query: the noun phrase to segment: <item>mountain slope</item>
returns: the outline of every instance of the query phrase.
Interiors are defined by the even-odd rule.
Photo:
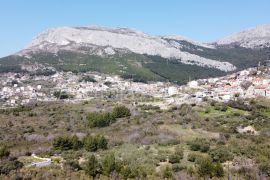
[[[150,36],[141,32],[136,31],[129,29],[124,28],[112,29],[105,28],[87,27],[83,27],[75,28],[65,27],[63,28],[59,28],[51,29],[41,34],[30,43],[28,47],[24,51],[18,54],[24,55],[28,53],[24,52],[37,52],[41,51],[52,52],[57,52],[60,50],[77,50],[82,47],[88,48],[90,50],[98,47],[102,47],[105,51],[106,54],[113,55],[116,53],[114,49],[125,49],[131,52],[139,54],[156,55],[169,59],[176,59],[180,61],[185,64],[193,64],[201,66],[210,67],[218,69],[224,71],[232,71],[236,68],[231,64],[227,62],[222,62],[210,59],[203,58],[199,56],[182,51],[170,43],[165,39],[159,38],[161,37]],[[99,53],[94,55],[100,55]]]
[[[217,41],[216,44],[219,45],[230,45],[230,44],[234,45],[238,45],[242,47],[249,48],[261,48],[270,47],[270,25],[263,25],[261,26],[260,26],[253,28],[237,33],[234,34]]]
[[[263,63],[270,57],[270,49],[268,46],[268,35],[270,32],[269,26],[263,26],[256,30],[249,30],[245,31],[239,35],[234,35],[226,40],[221,40],[211,44],[206,44],[194,41],[178,36],[151,36],[139,31],[125,28],[118,28],[114,29],[110,28],[94,27],[67,27],[50,29],[40,34],[24,49],[13,55],[0,59],[0,72],[21,72],[26,71],[25,66],[40,64],[47,67],[53,67],[58,70],[78,72],[83,71],[95,71],[112,74],[116,74],[139,81],[147,81],[152,80],[165,81],[167,80],[179,83],[185,83],[190,79],[205,78],[224,75],[233,71],[255,66],[260,62]],[[244,44],[253,44],[256,42],[261,42],[261,46],[253,46],[257,48],[247,48]],[[263,32],[259,38],[258,32]]]

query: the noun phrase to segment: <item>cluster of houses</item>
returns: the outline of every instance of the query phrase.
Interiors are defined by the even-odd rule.
[[[5,107],[14,107],[18,105],[22,105],[39,101],[55,101],[58,97],[54,96],[54,92],[63,92],[72,95],[72,98],[67,101],[74,101],[87,100],[99,96],[103,96],[109,92],[112,92],[116,94],[126,94],[135,93],[149,95],[159,97],[170,96],[179,93],[179,86],[168,83],[160,82],[147,84],[123,79],[118,76],[111,76],[98,73],[88,73],[76,74],[69,72],[56,72],[55,74],[47,76],[32,76],[28,74],[8,73],[1,75],[0,80],[1,84],[0,89],[0,106]],[[83,77],[90,77],[90,81],[84,79]]]
[[[189,82],[184,88],[194,89],[197,91],[192,95],[198,99],[209,98],[218,101],[228,101],[239,97],[242,98],[250,98],[263,97],[270,98],[270,72],[269,68],[262,67],[260,68],[252,68],[235,73],[224,77],[216,78],[205,79],[194,81]]]
[[[76,74],[69,72],[57,72],[54,74],[45,76],[41,75],[32,76],[28,74],[9,73],[1,74],[0,81],[0,107],[14,107],[18,105],[22,105],[38,101],[55,101],[58,97],[55,96],[54,92],[64,92],[73,96],[69,101],[76,101],[85,100],[99,96],[103,96],[109,92],[113,92],[116,94],[127,94],[134,93],[148,95],[155,97],[160,97],[165,99],[172,103],[177,104],[189,101],[197,102],[201,101],[205,98],[212,99],[218,101],[228,101],[235,98],[254,98],[259,96],[266,97],[270,97],[270,72],[269,68],[251,68],[227,76],[216,78],[202,79],[194,81],[190,81],[187,85],[180,86],[170,83],[161,82],[143,83],[123,79],[118,76],[111,76],[98,73],[88,72],[89,73]]]

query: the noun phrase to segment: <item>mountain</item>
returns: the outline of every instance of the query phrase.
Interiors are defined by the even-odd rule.
[[[234,34],[217,41],[216,44],[219,45],[236,45],[247,48],[265,48],[265,47],[269,48],[270,46],[270,25],[263,25],[261,26],[260,26],[253,28],[237,33]]]
[[[221,40],[214,43],[208,44],[198,42],[179,36],[152,36],[139,31],[127,28],[84,27],[63,27],[50,29],[40,34],[24,49],[13,55],[0,59],[0,72],[16,71],[25,71],[29,69],[25,67],[37,64],[41,64],[48,67],[53,67],[58,70],[78,72],[81,71],[95,71],[112,74],[118,74],[125,78],[130,78],[134,80],[140,81],[159,80],[163,81],[167,80],[179,83],[184,83],[191,79],[202,78],[225,75],[227,73],[256,65],[260,61],[264,61],[269,58],[270,52],[267,43],[259,49],[255,48],[253,49],[245,47],[235,41],[230,41],[233,43],[220,43],[223,42],[230,42]],[[242,39],[249,40],[258,38],[254,33],[250,33],[249,39],[249,33],[245,33],[244,38],[238,38],[239,42],[243,42]],[[265,33],[270,33],[268,26],[264,26],[259,29],[264,29]],[[267,39],[265,35],[265,43]]]

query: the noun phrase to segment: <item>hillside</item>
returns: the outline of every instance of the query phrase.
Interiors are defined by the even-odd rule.
[[[0,72],[20,72],[25,71],[21,68],[25,65],[41,64],[49,67],[53,67],[57,70],[70,71],[76,72],[95,71],[105,73],[121,75],[122,77],[129,78],[141,81],[169,81],[182,84],[186,82],[190,79],[204,78],[218,76],[238,70],[256,66],[259,62],[263,63],[270,57],[270,49],[267,44],[268,34],[269,30],[268,26],[263,26],[259,28],[264,30],[266,36],[260,36],[261,42],[266,44],[260,48],[249,48],[238,43],[234,42],[230,43],[221,43],[226,41],[221,40],[211,44],[206,44],[187,39],[179,36],[151,36],[142,32],[126,28],[116,28],[116,29],[100,27],[67,27],[50,29],[40,34],[24,49],[15,54],[0,59]],[[249,40],[253,42],[255,32],[262,32],[254,30],[250,32],[250,38],[246,38],[249,36],[249,31],[245,31],[245,41]],[[241,40],[241,37],[236,40]]]

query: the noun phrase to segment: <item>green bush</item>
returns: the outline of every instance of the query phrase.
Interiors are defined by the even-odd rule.
[[[93,152],[98,150],[99,149],[107,149],[107,145],[108,143],[107,139],[103,136],[97,135],[99,136],[93,136],[89,135],[85,137],[84,136],[83,142],[84,148],[88,151]]]
[[[191,150],[196,151],[206,152],[209,151],[210,147],[210,145],[209,141],[208,141],[205,139],[200,138],[196,138],[195,140],[188,142],[188,146],[189,145]]]
[[[97,175],[101,173],[101,168],[99,163],[94,155],[92,155],[85,164],[84,171],[85,169],[86,174],[90,176],[94,179]]]
[[[110,155],[106,155],[102,163],[102,173],[107,176],[110,176],[111,173],[116,170],[116,163],[114,154],[108,154]]]
[[[196,162],[198,166],[197,167],[197,171],[199,176],[202,177],[208,177],[212,178],[214,176],[219,177],[223,177],[224,175],[224,171],[223,167],[221,163],[213,163],[212,159],[208,157],[204,157],[202,158],[201,158],[197,161]]]
[[[213,175],[217,177],[224,177],[224,171],[223,167],[221,163],[216,163],[214,167],[214,171],[213,169],[214,173]]]
[[[182,158],[178,155],[176,154],[173,154],[169,155],[169,162],[173,164],[175,163],[179,163],[181,159]]]
[[[163,177],[164,178],[171,178],[172,176],[172,169],[168,166],[167,165],[163,171],[163,175],[162,173]]]
[[[213,161],[222,163],[226,161],[229,161],[233,159],[233,155],[228,148],[224,146],[219,146],[221,147],[218,147],[210,151],[209,153],[213,160]]]
[[[118,106],[114,108],[112,113],[113,117],[118,118],[128,117],[131,116],[130,110],[126,107],[124,106]]]
[[[82,169],[78,161],[74,160],[69,160],[64,163],[64,168],[70,170],[74,171],[78,171]]]
[[[202,177],[212,177],[213,175],[214,170],[214,166],[211,159],[209,158],[204,158],[200,159],[197,163],[198,164],[197,171],[199,176]]]
[[[184,169],[184,168],[181,164],[177,163],[176,164],[172,164],[172,171],[174,172],[178,172]]]
[[[56,150],[64,151],[67,150],[72,150],[70,149],[76,150],[80,149],[82,147],[82,143],[79,140],[77,136],[61,136],[63,137],[59,137],[55,139],[54,138],[53,144],[53,148]]]
[[[199,159],[203,157],[199,154],[197,153],[189,153],[187,159],[188,161],[193,162],[194,162]]]
[[[0,158],[8,157],[10,154],[10,152],[6,146],[2,146],[1,148],[0,146]]]
[[[182,104],[179,109],[179,114],[182,116],[184,116],[188,114],[192,111],[192,106],[188,104]]]
[[[116,121],[115,117],[111,114],[106,112],[107,113],[99,113],[95,112],[93,113],[89,113],[87,117],[89,126],[92,128],[93,127],[104,127],[108,126],[112,123]]]
[[[16,170],[17,170],[23,167],[23,163],[20,162],[16,159],[12,160],[7,160],[1,161],[0,166],[0,174],[6,174],[6,175],[10,173],[11,171]]]

